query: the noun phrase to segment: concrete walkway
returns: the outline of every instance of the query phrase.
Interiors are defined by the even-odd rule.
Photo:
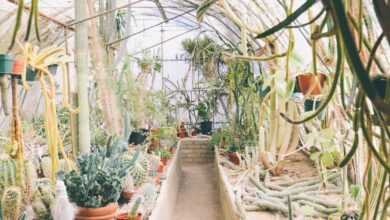
[[[187,163],[182,163],[182,178],[180,183],[176,205],[173,220],[222,220],[220,216],[219,216],[221,212],[220,205],[218,198],[217,180],[214,168],[212,162],[204,163]]]

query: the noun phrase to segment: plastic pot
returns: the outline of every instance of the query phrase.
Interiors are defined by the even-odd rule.
[[[212,122],[210,121],[204,121],[200,123],[200,127],[201,133],[207,135],[211,134],[212,128]]]
[[[138,132],[132,131],[134,132],[131,132],[128,142],[130,144],[138,145],[143,143],[146,139],[146,135],[142,134],[144,133]]]
[[[376,91],[380,98],[381,97],[383,99],[385,98],[387,82],[389,81],[389,79],[383,76],[376,76],[372,81],[373,85],[374,83],[375,89]]]
[[[306,96],[315,95],[320,95],[323,87],[326,80],[326,75],[321,73],[319,73],[316,75],[309,73],[305,73],[307,74],[302,74],[297,76],[298,83],[300,91],[301,92]]]
[[[11,55],[5,54],[0,54],[0,76],[2,76],[6,74],[11,74],[13,71],[13,61],[14,61]]]
[[[58,64],[52,64],[48,66],[48,70],[52,75],[56,75],[58,68]]]
[[[117,203],[111,203],[107,205],[108,206],[97,208],[92,208],[78,207],[78,212],[75,217],[75,220],[114,220],[115,218],[115,214],[117,210],[118,206]]]
[[[312,111],[318,109],[318,107],[319,107],[321,103],[320,100],[316,100],[309,99],[305,100],[304,104],[304,108],[305,112]]]

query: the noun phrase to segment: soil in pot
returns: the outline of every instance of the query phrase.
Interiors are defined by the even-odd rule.
[[[5,54],[0,54],[0,76],[7,74],[11,74],[13,71],[13,61],[14,61],[11,55]]]
[[[319,73],[316,75],[309,73],[305,73],[307,74],[302,74],[297,76],[298,83],[300,91],[305,95],[307,96],[314,95],[320,95],[321,93],[322,88],[323,88],[326,81],[326,75],[321,73]]]
[[[212,128],[212,122],[210,121],[204,121],[200,123],[201,133],[207,135],[211,134]]]
[[[119,206],[115,203],[111,203],[104,207],[96,208],[90,208],[78,207],[78,212],[75,217],[75,220],[114,220],[115,218],[115,214],[118,207]]]

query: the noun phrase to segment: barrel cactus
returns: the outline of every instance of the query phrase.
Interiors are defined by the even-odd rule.
[[[149,166],[147,158],[145,156],[140,154],[134,164],[129,168],[129,172],[132,177],[133,177],[134,185],[137,186],[141,186],[146,180],[148,173],[148,168]]]
[[[6,188],[3,194],[1,202],[2,212],[2,219],[7,220],[18,220],[19,217],[21,212],[22,200],[22,193],[20,188],[15,186],[11,186],[11,187]]]

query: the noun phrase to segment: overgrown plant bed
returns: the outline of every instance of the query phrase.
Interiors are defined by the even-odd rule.
[[[136,220],[149,220],[156,206],[160,196],[160,194],[166,179],[168,178],[168,174],[171,169],[173,162],[177,156],[174,152],[171,157],[166,159],[166,164],[164,163],[163,169],[159,169],[158,173],[154,175],[150,175],[144,180],[142,184],[137,185],[134,190],[132,195],[130,199],[122,197],[120,201],[120,208],[117,214],[117,219]]]
[[[297,153],[286,158],[286,165],[281,176],[272,176],[271,173],[263,168],[255,157],[251,157],[255,152],[248,153],[242,156],[240,166],[238,166],[229,161],[224,153],[218,151],[217,154],[219,166],[221,170],[227,177],[227,185],[232,188],[234,195],[233,199],[240,216],[244,217],[248,220],[263,219],[271,220],[276,219],[288,219],[289,215],[294,219],[340,219],[341,213],[342,190],[340,173],[330,170],[324,178],[317,175],[318,171],[308,157],[302,153]]]

